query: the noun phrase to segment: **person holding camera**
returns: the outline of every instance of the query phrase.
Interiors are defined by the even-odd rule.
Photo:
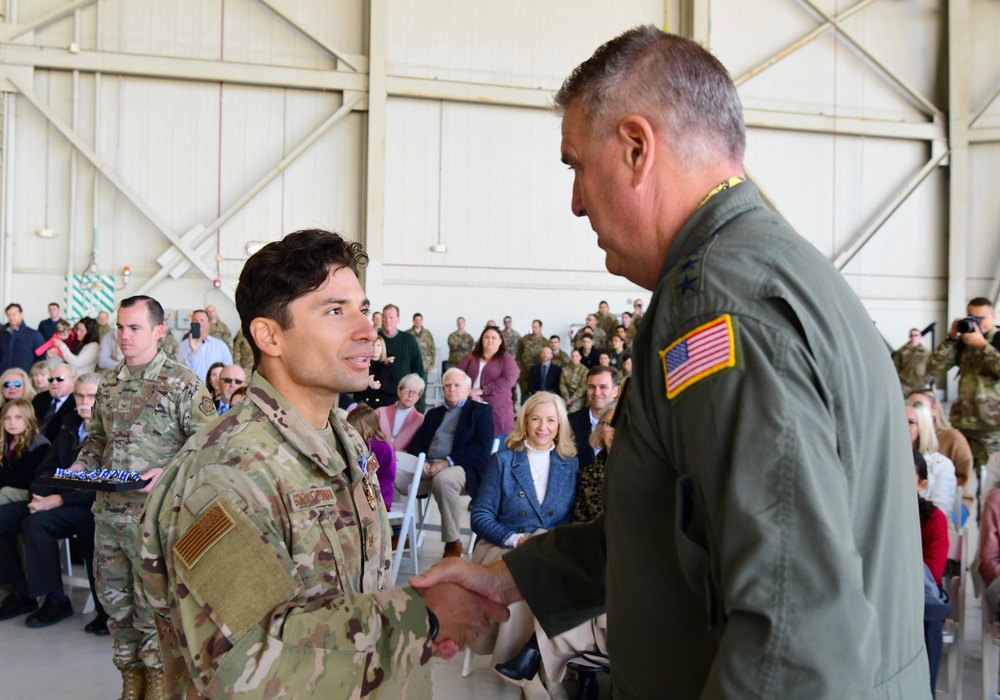
[[[190,331],[187,336],[178,346],[176,353],[176,358],[179,363],[189,368],[199,377],[205,377],[211,365],[216,362],[220,362],[225,366],[233,365],[233,358],[225,343],[209,334],[210,322],[207,312],[203,310],[197,310],[192,313]]]
[[[993,304],[987,298],[977,297],[968,302],[967,316],[953,321],[947,338],[936,349],[930,359],[927,370],[929,376],[940,376],[954,366],[960,367],[958,395],[952,405],[950,416],[951,424],[965,436],[970,445],[976,466],[984,465],[992,454],[1000,450],[1000,337],[995,326],[995,316]]]

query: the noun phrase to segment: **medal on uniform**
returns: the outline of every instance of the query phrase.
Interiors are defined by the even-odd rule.
[[[359,466],[363,474],[362,485],[370,509],[375,510],[376,506],[376,500],[374,490],[371,483],[370,472],[368,468],[368,460],[363,456],[359,456],[358,461]]]

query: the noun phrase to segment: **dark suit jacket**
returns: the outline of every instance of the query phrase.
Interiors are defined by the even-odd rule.
[[[78,439],[78,432],[82,419],[75,412],[66,418],[56,439],[40,464],[35,471],[34,478],[54,475],[57,468],[65,469],[73,464],[82,446]],[[33,484],[31,488],[32,493],[42,496],[57,494],[62,495],[64,506],[78,506],[89,507],[94,502],[96,493],[67,488],[55,488]]]
[[[449,456],[456,465],[462,466],[466,473],[466,490],[474,500],[485,471],[493,440],[493,430],[492,411],[487,404],[469,400],[462,406],[456,429],[452,450]],[[427,453],[434,437],[443,420],[446,410],[444,406],[439,406],[428,411],[420,428],[408,446],[408,452],[412,454]]]
[[[569,413],[568,417],[570,425],[572,429],[577,448],[577,453],[580,470],[592,463],[595,455],[593,450],[588,441],[592,431],[590,421],[590,408],[586,404],[582,409]]]
[[[68,416],[76,416],[75,406],[75,398],[72,394],[67,397],[56,413],[47,420],[43,419],[52,401],[52,397],[46,392],[35,396],[32,402],[42,433],[50,443],[54,443],[64,422]]]
[[[543,387],[541,378],[542,366],[543,365],[539,364],[532,367],[529,373],[528,392],[526,398],[535,392],[545,391],[559,394],[559,385],[561,374],[561,368],[550,363]]]

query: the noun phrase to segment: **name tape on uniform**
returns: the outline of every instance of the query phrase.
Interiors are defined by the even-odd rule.
[[[664,368],[667,398],[672,399],[697,382],[715,373],[736,366],[736,355],[732,319],[726,314],[698,327],[685,335],[660,352]]]
[[[302,491],[292,492],[289,495],[291,509],[295,512],[320,506],[332,505],[336,503],[336,496],[332,487],[317,487]]]

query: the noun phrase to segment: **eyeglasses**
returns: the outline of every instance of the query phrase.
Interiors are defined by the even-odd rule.
[[[405,395],[417,396],[421,393],[419,390],[407,389],[399,389],[400,393],[407,394]]]
[[[56,377],[52,377],[48,378],[48,382],[51,383],[57,382],[61,383],[67,380],[68,378],[64,376],[60,376]]]
[[[18,381],[8,381],[3,383],[3,388],[12,388],[10,387],[19,388],[22,386],[22,382]]]
[[[234,383],[238,385],[242,385],[246,382],[242,379],[226,377],[224,378],[220,378],[224,383],[228,384],[232,384]]]

